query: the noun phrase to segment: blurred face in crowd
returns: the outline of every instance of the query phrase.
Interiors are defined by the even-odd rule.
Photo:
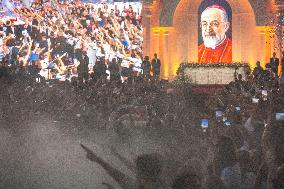
[[[212,48],[214,49],[225,37],[225,35],[228,30],[230,25],[228,21],[226,12],[220,9],[216,8],[209,8],[204,11],[201,16],[201,21],[202,35],[205,47]]]
[[[83,15],[86,16],[88,15],[88,11],[86,10],[84,10]]]
[[[29,20],[27,19],[24,20],[25,24],[25,25],[29,25]]]

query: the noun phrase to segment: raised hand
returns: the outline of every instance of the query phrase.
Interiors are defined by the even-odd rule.
[[[94,155],[94,152],[87,147],[82,144],[80,144],[83,149],[87,152],[87,156],[86,157],[90,160],[96,162],[97,162],[99,158],[98,157],[95,153]]]
[[[97,163],[104,168],[105,171],[121,186],[121,188],[127,189],[131,189],[135,188],[134,180],[123,173],[119,170],[115,168],[101,158],[97,156],[94,152],[87,147],[82,144],[80,144],[83,149],[87,152],[87,158],[92,161]]]
[[[103,182],[102,181],[102,185],[104,185],[108,188],[106,189],[113,189],[115,188],[111,185],[107,183]]]
[[[31,39],[29,43],[29,46],[32,46],[34,40],[30,38]]]

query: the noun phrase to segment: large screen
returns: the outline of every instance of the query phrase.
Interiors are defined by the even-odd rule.
[[[224,0],[204,0],[201,4],[199,8],[199,27],[198,31],[199,35],[198,40],[199,47],[198,48],[198,61],[201,63],[231,63],[232,61],[232,11],[230,5]]]

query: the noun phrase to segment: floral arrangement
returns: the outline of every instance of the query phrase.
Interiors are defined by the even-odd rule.
[[[247,63],[234,62],[232,63],[200,63],[188,62],[184,62],[186,63],[181,63],[177,71],[177,75],[182,74],[184,70],[184,69],[189,68],[204,68],[208,67],[213,68],[237,68],[244,67],[248,69],[250,69],[249,64]]]

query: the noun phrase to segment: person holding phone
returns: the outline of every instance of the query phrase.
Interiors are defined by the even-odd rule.
[[[35,43],[33,47],[32,48],[30,56],[30,61],[29,65],[32,65],[32,62],[35,61],[39,60],[39,56],[41,52],[42,53],[45,48],[41,49],[39,45],[39,43]]]
[[[26,52],[22,51],[20,51],[20,52],[19,55],[20,53],[19,61],[21,65],[21,62],[23,66],[28,66],[29,64],[29,59],[31,54],[33,42],[33,40],[29,40],[31,41],[26,45],[27,44],[23,45],[27,47],[27,51]]]
[[[201,136],[206,138],[207,137],[211,134],[213,133],[210,132],[209,125],[209,119],[205,118],[206,119],[201,119],[200,122],[200,126],[202,130],[203,134],[201,134]],[[210,125],[213,125],[213,121],[212,124]]]
[[[52,77],[52,75],[49,68],[50,68],[50,64],[49,66],[51,59],[51,52],[52,54],[51,44],[49,43],[48,45],[47,52],[44,52],[43,55],[43,59],[40,60],[41,68],[40,73],[39,71],[39,75],[40,75],[46,79],[51,79]]]

